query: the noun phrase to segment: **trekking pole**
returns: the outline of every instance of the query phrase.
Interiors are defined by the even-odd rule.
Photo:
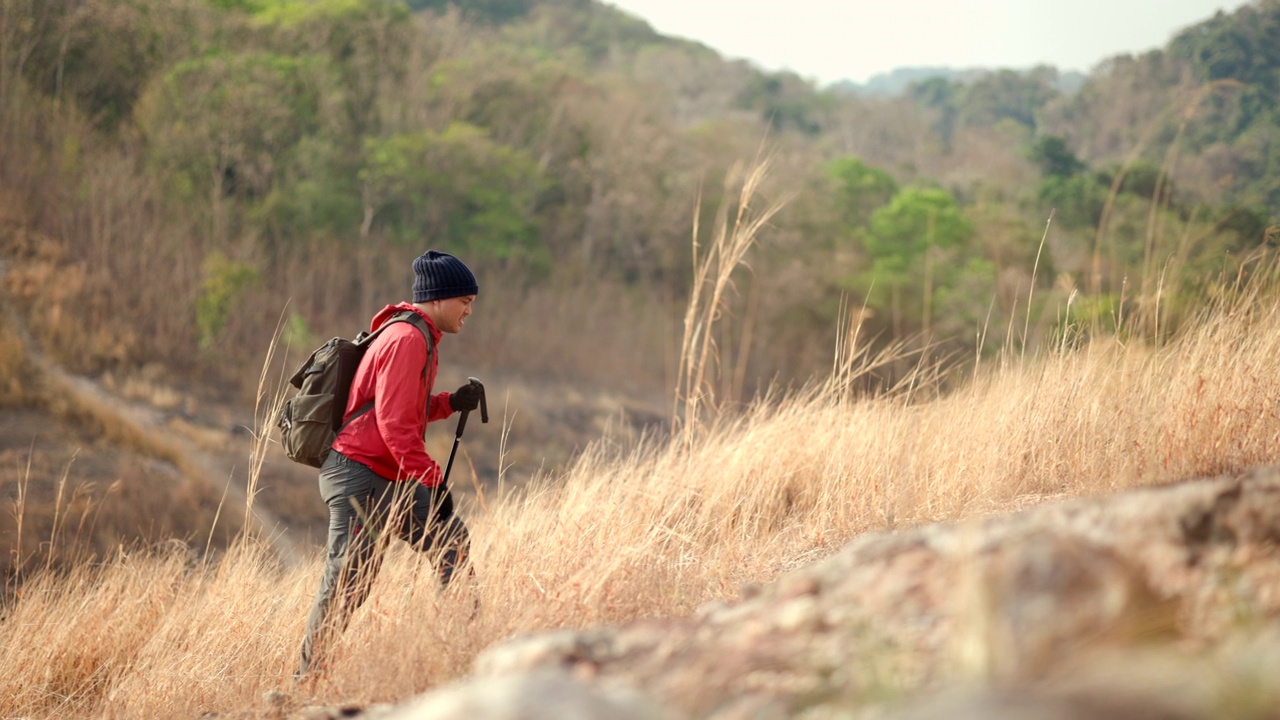
[[[452,447],[441,484],[446,484],[449,477],[458,446],[466,425],[467,418],[470,411],[468,410],[461,413]],[[481,421],[486,424],[489,422],[486,398],[483,385],[476,377],[468,377],[469,384],[479,387],[480,399]]]

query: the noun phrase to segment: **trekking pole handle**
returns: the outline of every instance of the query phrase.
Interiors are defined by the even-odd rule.
[[[479,407],[481,412],[481,422],[487,424],[489,421],[486,393],[483,385],[479,379],[475,377],[468,377],[469,383],[478,387],[480,391],[480,403]]]

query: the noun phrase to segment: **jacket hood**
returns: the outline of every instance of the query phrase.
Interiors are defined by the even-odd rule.
[[[426,320],[428,326],[431,330],[436,341],[441,340],[442,334],[436,327],[430,318],[412,304],[408,302],[403,302],[393,305],[387,305],[374,316],[370,325],[370,332],[376,331],[384,322],[397,313],[408,310],[416,313]]]

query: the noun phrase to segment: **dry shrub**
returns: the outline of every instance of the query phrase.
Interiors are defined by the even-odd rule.
[[[0,407],[19,405],[30,401],[30,379],[31,373],[26,356],[26,347],[22,339],[13,329],[7,317],[0,314]]]
[[[463,334],[450,339],[443,356],[449,365],[477,366],[505,373],[621,389],[639,396],[660,394],[673,384],[674,368],[669,361],[676,353],[672,303],[605,277],[580,277],[567,270],[563,275],[535,285],[498,273],[482,274],[479,300]]]

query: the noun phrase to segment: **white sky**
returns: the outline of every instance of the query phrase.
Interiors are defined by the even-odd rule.
[[[732,59],[747,59],[765,70],[791,70],[822,85],[844,79],[863,82],[876,74],[907,66],[1022,68],[1045,64],[1086,73],[1107,57],[1125,53],[1137,53],[1164,46],[1178,30],[1211,17],[1219,9],[1229,12],[1248,3],[1238,0],[604,0],[644,20],[662,34],[696,40]]]

